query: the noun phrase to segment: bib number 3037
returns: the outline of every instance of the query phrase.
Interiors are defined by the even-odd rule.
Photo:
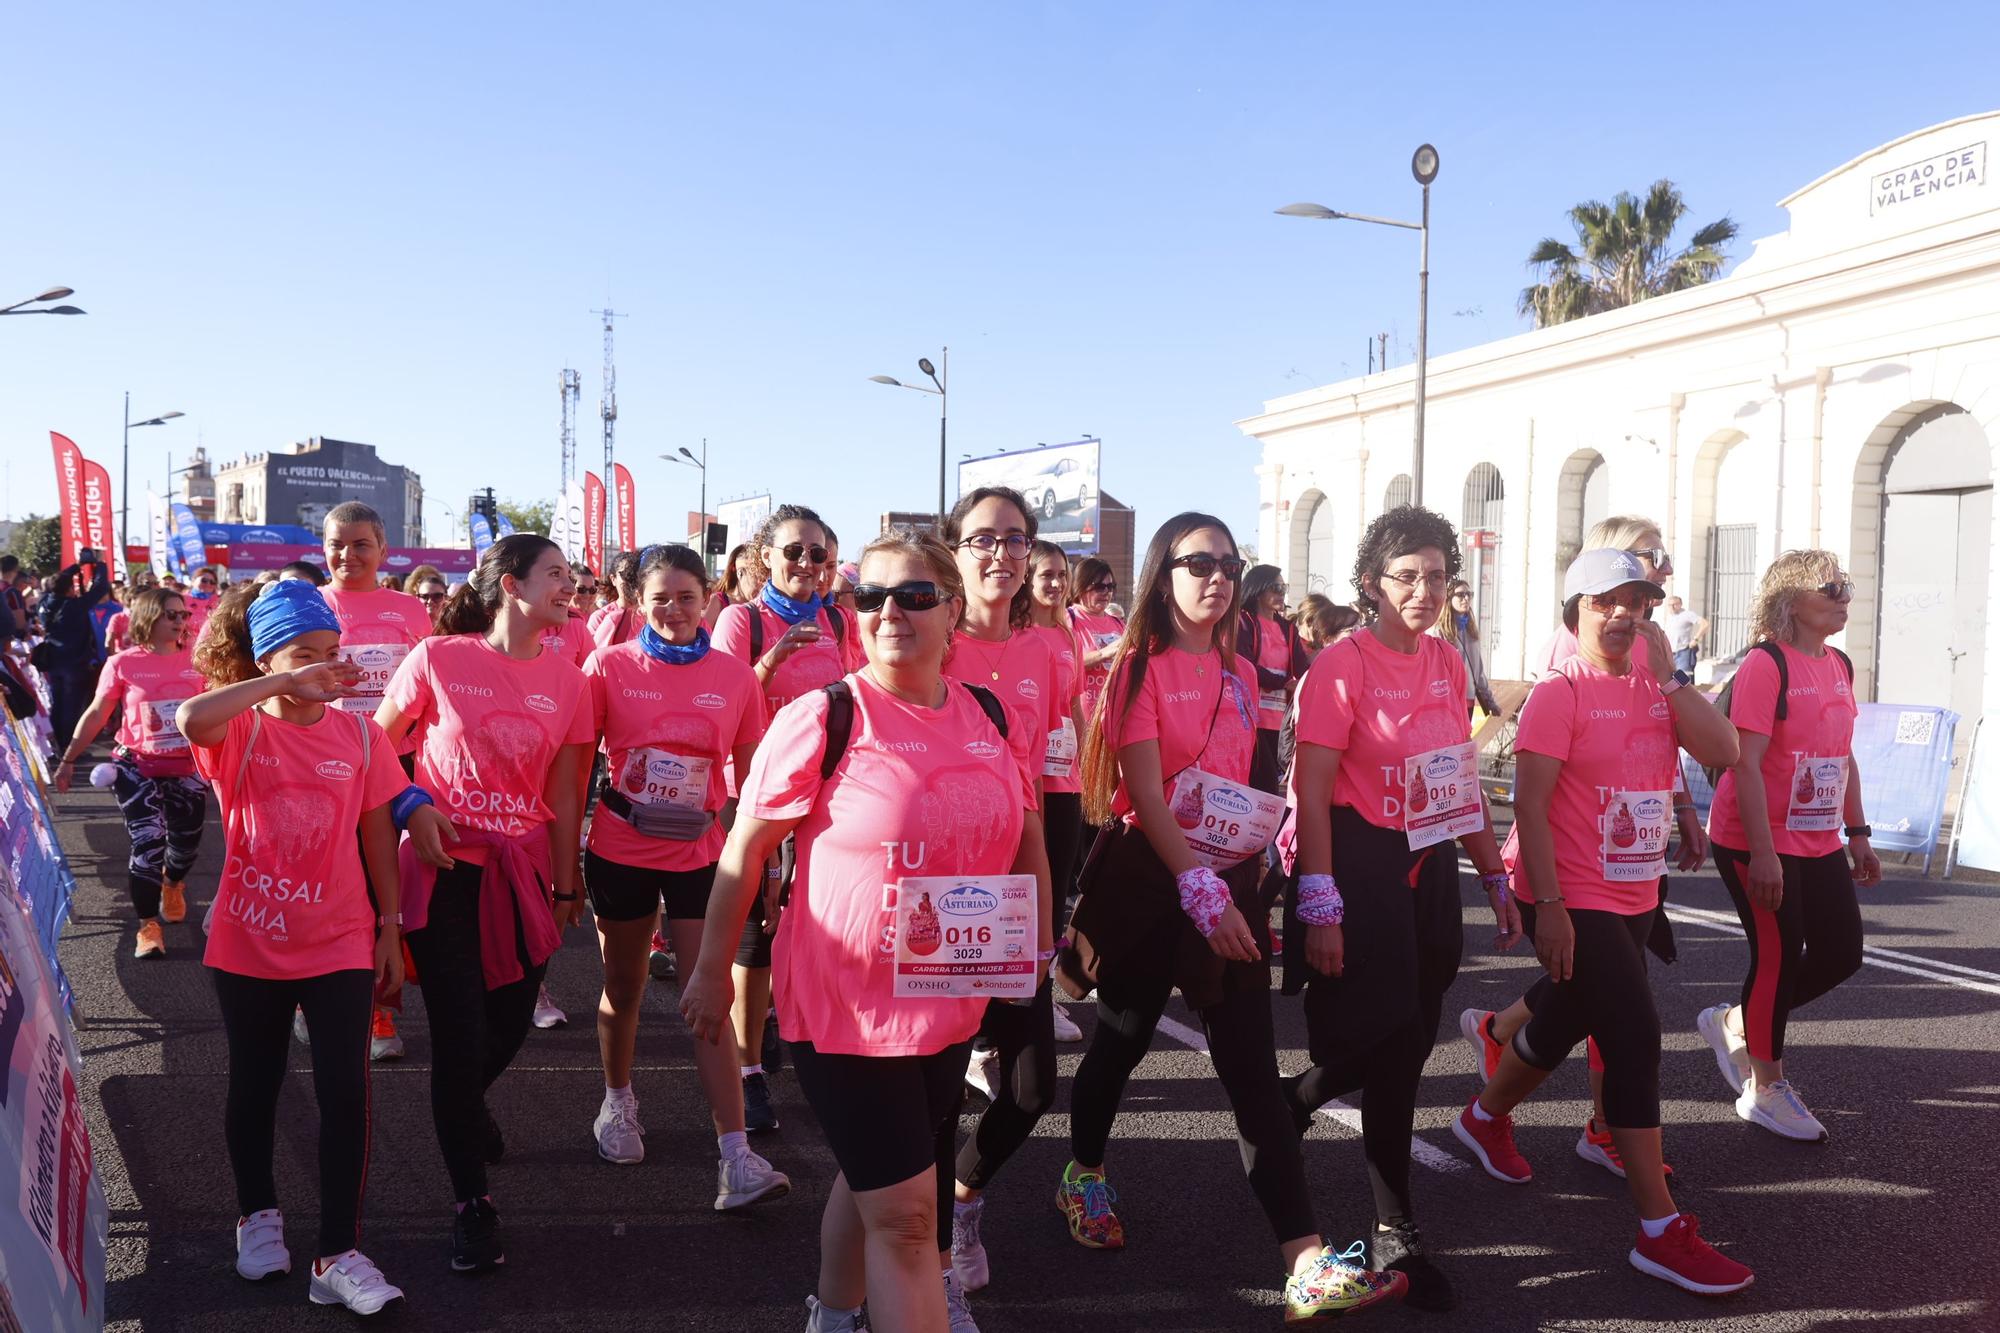
[[[900,998],[1032,998],[1038,983],[1035,941],[1036,883],[1032,875],[1013,874],[985,876],[929,876],[902,879],[896,887],[896,942],[894,996]]]
[[[1240,863],[1272,842],[1286,811],[1283,798],[1220,777],[1194,766],[1181,771],[1168,798],[1169,808],[1198,861],[1220,871]]]
[[[1407,841],[1413,851],[1477,832],[1485,823],[1475,749],[1469,742],[1427,751],[1407,759],[1405,769],[1404,814]]]

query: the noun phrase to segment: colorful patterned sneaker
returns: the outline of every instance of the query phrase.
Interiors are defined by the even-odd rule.
[[[1072,1238],[1084,1247],[1098,1249],[1122,1249],[1125,1243],[1123,1227],[1112,1207],[1118,1197],[1101,1170],[1085,1171],[1072,1162],[1066,1167],[1056,1197],[1058,1208],[1066,1217]]]
[[[1599,1166],[1621,1179],[1625,1179],[1627,1174],[1609,1127],[1600,1129],[1594,1117],[1588,1119],[1576,1146],[1576,1153],[1583,1160]],[[1673,1167],[1663,1162],[1664,1174],[1670,1180],[1673,1175]]]
[[[391,1302],[405,1298],[402,1290],[389,1283],[373,1262],[357,1250],[351,1249],[322,1268],[317,1260],[313,1265],[309,1289],[309,1302],[320,1305],[341,1305],[359,1315],[373,1315]]]
[[[1808,1142],[1825,1142],[1829,1137],[1829,1133],[1805,1105],[1789,1079],[1779,1079],[1767,1085],[1759,1085],[1753,1076],[1745,1085],[1734,1106],[1739,1117],[1789,1139]]]
[[[1714,1052],[1720,1072],[1734,1093],[1740,1094],[1752,1075],[1752,1068],[1745,1041],[1730,1031],[1726,1021],[1731,1004],[1721,1003],[1702,1010],[1697,1017],[1697,1030]]]
[[[1694,1214],[1682,1212],[1659,1238],[1649,1238],[1641,1226],[1635,1245],[1627,1257],[1633,1266],[1643,1272],[1702,1295],[1724,1295],[1750,1286],[1755,1278],[1751,1270],[1717,1251],[1699,1235],[1699,1223]]]
[[[1491,1080],[1499,1066],[1505,1046],[1491,1036],[1491,1024],[1494,1014],[1492,1010],[1468,1009],[1461,1012],[1459,1023],[1462,1036],[1473,1048],[1479,1060],[1483,1079]]]
[[[1358,1241],[1342,1254],[1323,1247],[1305,1273],[1288,1277],[1284,1292],[1286,1310],[1285,1322],[1288,1326],[1324,1322],[1355,1313],[1381,1303],[1399,1300],[1407,1293],[1408,1279],[1400,1272],[1371,1272],[1363,1265],[1365,1247]]]
[[[1515,1147],[1511,1117],[1503,1114],[1483,1121],[1475,1114],[1476,1096],[1452,1125],[1455,1136],[1471,1150],[1489,1175],[1505,1183],[1524,1184],[1532,1180],[1532,1169]]]

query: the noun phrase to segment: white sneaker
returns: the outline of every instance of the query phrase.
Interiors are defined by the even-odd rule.
[[[967,1293],[984,1289],[990,1282],[990,1264],[981,1239],[980,1228],[983,1212],[983,1199],[977,1199],[967,1204],[954,1205],[951,1239],[951,1263],[960,1284]]]
[[[293,1038],[301,1044],[310,1046],[309,1030],[301,1008],[295,1010],[291,1031]]]
[[[239,1221],[236,1227],[237,1271],[244,1278],[251,1281],[261,1281],[275,1274],[289,1274],[292,1262],[284,1243],[282,1215],[276,1208],[258,1211]]]
[[[1697,1017],[1697,1030],[1714,1052],[1720,1072],[1735,1093],[1741,1094],[1752,1076],[1752,1067],[1744,1039],[1731,1032],[1726,1020],[1731,1004],[1721,1003],[1702,1010]]]
[[[747,1150],[740,1155],[720,1160],[718,1165],[717,1192],[713,1208],[717,1211],[729,1211],[769,1199],[781,1198],[790,1191],[790,1179],[755,1152]]]
[[[1069,1043],[1081,1042],[1084,1036],[1083,1032],[1070,1016],[1062,1004],[1058,1003],[1053,1005],[1053,1025],[1054,1037],[1058,1042]]]
[[[1761,1126],[1783,1137],[1799,1141],[1822,1142],[1829,1138],[1828,1132],[1803,1103],[1790,1080],[1780,1079],[1760,1088],[1753,1077],[1745,1086],[1734,1107],[1740,1119]]]
[[[545,984],[539,987],[532,1019],[535,1027],[544,1030],[567,1025],[567,1017],[565,1012],[552,1003]]]
[[[593,1125],[593,1133],[599,1155],[605,1160],[618,1164],[636,1164],[644,1159],[643,1128],[638,1119],[636,1099],[615,1098],[606,1095]]]
[[[998,1071],[999,1059],[997,1049],[975,1047],[971,1052],[964,1078],[967,1085],[991,1102],[995,1099],[1000,1080]]]
[[[842,1311],[823,1306],[815,1296],[807,1296],[807,1303],[809,1313],[805,1333],[865,1333],[866,1327],[861,1318],[861,1309]]]
[[[954,1269],[948,1269],[942,1274],[947,1304],[949,1333],[980,1333],[970,1311],[965,1292]]]
[[[403,1299],[403,1291],[389,1283],[373,1262],[356,1250],[351,1249],[337,1258],[322,1272],[315,1262],[309,1289],[309,1302],[321,1305],[342,1305],[358,1315],[375,1314],[391,1301]]]

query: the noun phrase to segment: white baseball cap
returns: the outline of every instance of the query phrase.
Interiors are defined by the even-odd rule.
[[[1582,551],[1566,571],[1562,596],[1565,603],[1579,596],[1604,594],[1633,583],[1644,584],[1655,594],[1661,591],[1659,586],[1646,578],[1640,561],[1628,551],[1606,548]]]

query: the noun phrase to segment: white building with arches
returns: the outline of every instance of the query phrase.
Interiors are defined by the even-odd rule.
[[[1989,179],[1999,111],[1925,129],[1865,153],[1785,198],[1789,229],[1762,241],[1727,277],[1702,287],[1430,360],[1428,374],[1424,501],[1459,525],[1493,675],[1513,678],[1556,624],[1561,573],[1592,523],[1610,513],[1642,513],[1660,524],[1677,569],[1669,587],[1713,623],[1712,641],[1722,654],[1743,647],[1748,597],[1766,563],[1787,547],[1826,547],[1842,554],[1859,585],[1844,638],[1862,699],[1949,705],[1969,718],[2000,707],[2000,627],[1986,615],[2000,541],[1993,514],[1994,443],[2000,440],[2000,188]],[[1286,571],[1294,596],[1313,589],[1350,601],[1353,551],[1367,521],[1411,496],[1413,368],[1404,367],[1273,400],[1238,426],[1261,443],[1259,547]]]

